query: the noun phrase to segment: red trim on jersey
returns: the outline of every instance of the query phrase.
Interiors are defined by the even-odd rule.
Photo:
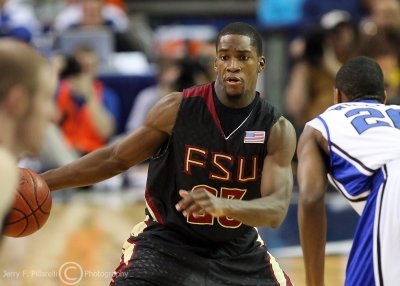
[[[276,278],[272,265],[270,261],[270,254],[269,256],[268,252],[266,252],[266,259],[269,266],[270,267],[270,271],[271,275],[273,278],[276,285],[280,285],[280,284]],[[266,247],[264,246],[263,246],[264,248]]]
[[[121,255],[120,262],[119,266],[118,266],[113,274],[112,278],[110,282],[109,286],[113,286],[115,285],[115,281],[125,270],[126,269],[130,267],[132,263],[131,262],[135,254],[136,247],[137,243],[133,241],[132,240],[131,242],[129,237],[128,242],[135,245],[132,252],[131,256],[129,258],[128,263],[125,264],[124,261],[124,254]]]
[[[183,91],[183,98],[196,97],[203,97],[204,100],[208,109],[211,114],[214,121],[216,125],[222,134],[224,135],[220,121],[216,112],[213,96],[213,88],[212,83],[208,83],[208,84],[201,85],[190,88]]]
[[[286,279],[286,286],[293,286],[293,285],[290,279],[284,271],[282,270]]]
[[[154,215],[157,222],[161,224],[164,224],[162,217],[159,212],[152,199],[149,192],[148,188],[146,186],[145,193],[145,198],[147,203]]]
[[[268,252],[266,252],[266,258],[268,265],[269,263],[270,268],[270,272],[277,286],[281,285],[277,280],[271,263],[270,262],[270,256]],[[286,282],[285,286],[293,286],[293,285],[290,279],[286,273],[281,269],[284,275]],[[261,246],[266,249],[265,244],[264,246]]]

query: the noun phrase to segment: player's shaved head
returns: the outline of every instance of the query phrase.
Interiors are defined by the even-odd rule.
[[[28,95],[33,97],[38,87],[39,75],[39,71],[45,63],[45,60],[35,52],[33,48],[17,40],[2,38],[4,39],[0,39],[0,66],[2,71],[0,74],[0,103],[2,103],[8,92],[15,86],[20,86],[26,90]]]
[[[378,63],[367,57],[363,56],[359,56],[348,60],[337,72],[335,84],[336,88],[345,93],[349,100],[354,101],[365,99],[371,99],[383,102],[385,95],[384,79],[382,71]]]

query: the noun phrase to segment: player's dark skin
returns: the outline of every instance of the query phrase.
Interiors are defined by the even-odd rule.
[[[267,226],[276,227],[280,225],[286,215],[293,185],[291,163],[295,148],[295,133],[293,127],[285,118],[281,117],[272,128],[267,144],[268,152],[263,164],[263,168],[261,188],[261,198],[248,201],[234,200],[215,197],[202,188],[195,191],[185,190],[179,191],[182,198],[176,205],[177,210],[183,212],[183,215],[196,214],[207,212],[215,216],[228,216],[251,226]],[[63,167],[45,172],[43,176],[52,190],[88,185],[98,182],[118,174],[151,157],[168,137],[172,131],[182,99],[182,93],[174,92],[162,98],[150,111],[142,127],[119,142],[91,153],[82,158]],[[265,58],[259,55],[248,36],[238,35],[223,35],[220,40],[217,47],[217,56],[215,60],[215,69],[217,73],[215,88],[219,100],[225,105],[232,108],[240,108],[249,105],[254,98],[258,74],[265,68]]]

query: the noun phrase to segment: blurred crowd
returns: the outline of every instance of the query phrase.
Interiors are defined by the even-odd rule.
[[[317,1],[305,1],[305,10],[314,15],[321,15],[318,21],[312,22],[310,16],[304,24],[300,32],[292,41],[289,48],[292,65],[285,94],[284,110],[297,129],[299,134],[303,128],[305,123],[323,111],[333,103],[332,92],[334,77],[341,65],[350,58],[359,55],[365,55],[377,61],[383,69],[388,97],[388,103],[400,103],[399,90],[400,5],[398,0],[370,0],[368,1],[346,1],[346,6],[341,7],[342,1],[329,1],[333,10],[317,11],[318,4],[311,7],[311,2]],[[353,9],[343,10],[350,7],[350,3],[354,4]]]
[[[107,65],[108,57],[115,53],[141,53],[149,64],[156,83],[141,90],[135,97],[122,132],[130,133],[141,125],[148,111],[159,98],[173,91],[214,80],[213,64],[215,52],[216,23],[222,26],[223,19],[211,22],[206,19],[191,22],[199,25],[191,25],[176,27],[174,19],[162,27],[151,21],[151,15],[137,17],[127,10],[127,4],[122,0],[0,0],[0,37],[12,37],[35,47],[48,58],[59,76],[59,86],[54,97],[58,112],[53,125],[48,131],[45,147],[40,158],[25,158],[25,164],[35,165],[39,171],[65,164],[93,150],[118,139],[117,125],[121,120],[121,95],[98,78],[102,72],[119,72]],[[257,18],[247,19],[264,31],[269,29],[285,35],[289,39],[286,56],[289,64],[281,109],[300,134],[306,122],[320,113],[333,103],[333,81],[338,68],[349,58],[358,55],[365,55],[374,59],[381,65],[384,73],[389,103],[399,104],[400,58],[400,0],[282,0],[278,1],[258,0]],[[82,37],[93,38],[89,41],[81,41]],[[136,65],[133,61],[124,65]],[[267,59],[275,56],[266,54]]]

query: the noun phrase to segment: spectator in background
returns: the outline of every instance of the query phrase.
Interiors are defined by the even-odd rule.
[[[312,72],[315,70],[320,69],[323,65],[323,43],[324,35],[322,29],[318,27],[309,29],[303,33],[302,37],[305,46],[301,56],[295,59],[295,62],[291,70],[289,81],[285,91],[284,104],[284,109],[289,120],[293,123],[297,133],[300,133],[306,121],[307,113],[307,109],[310,105],[309,101],[320,91],[321,93],[325,91],[325,86],[331,82],[331,77],[329,73],[325,72]],[[315,86],[311,87],[312,83],[323,86],[320,89]],[[313,81],[313,76],[319,76],[319,81]]]
[[[371,0],[370,7],[370,16],[363,21],[360,25],[361,40],[360,53],[376,60],[382,69],[384,75],[385,85],[388,97],[387,104],[400,104],[400,96],[399,92],[400,80],[399,64],[400,60],[400,2],[397,0],[381,0],[377,1]]]
[[[382,39],[386,42],[391,42],[391,44],[396,46],[398,51],[400,46],[400,4],[398,0],[381,0],[377,1],[373,1],[371,5],[371,12],[370,17],[364,19],[360,25],[361,38],[365,41],[369,40],[364,38],[374,37],[379,34],[386,39]]]
[[[144,89],[137,94],[136,99],[132,108],[126,124],[126,132],[128,133],[132,132],[142,125],[146,116],[148,112],[153,106],[162,96],[170,93],[176,89],[176,83],[182,72],[182,69],[177,60],[163,58],[158,61],[157,66],[158,66],[157,81],[156,85],[151,86]]]
[[[334,77],[341,64],[353,55],[356,47],[356,33],[355,28],[352,24],[349,12],[336,10],[328,13],[322,17],[320,27],[311,28],[305,31],[304,35],[305,47],[304,51],[301,57],[297,59],[292,69],[285,96],[285,111],[287,115],[292,121],[298,133],[303,129],[305,122],[310,120],[323,111],[333,103],[331,94],[334,81]]]
[[[106,3],[117,7],[122,10],[125,11],[126,7],[125,6],[125,1],[123,0],[105,0]]]
[[[65,68],[62,73],[63,80],[60,83],[57,98],[57,104],[59,109],[60,115],[59,123],[68,144],[78,151],[81,155],[85,154],[105,145],[116,130],[116,124],[118,119],[119,109],[119,104],[117,95],[100,81],[96,79],[97,57],[93,50],[87,47],[81,46],[75,51],[74,56],[68,60]]]
[[[106,144],[114,133],[120,113],[118,96],[101,82],[95,79],[96,75],[97,59],[95,52],[89,47],[82,46],[77,48],[73,56],[69,57],[58,57],[57,64],[52,66],[54,71],[59,71],[60,82],[56,100],[58,111],[58,118],[54,119],[47,129],[45,135],[44,144],[39,156],[24,156],[19,162],[19,166],[30,168],[38,172],[62,166],[97,148]],[[54,195],[53,199],[68,201],[74,193],[75,189],[70,189]]]
[[[199,85],[209,81],[211,77],[211,73],[215,73],[213,69],[211,72],[209,65],[212,65],[207,53],[203,53],[197,56],[199,57],[193,59],[188,57],[181,59],[175,59],[161,58],[157,63],[158,68],[157,81],[156,85],[148,87],[139,92],[132,108],[126,124],[126,132],[129,133],[135,130],[144,123],[144,119],[149,111],[158,100],[164,95],[176,90],[181,91],[194,85]]]
[[[116,52],[124,52],[137,50],[141,49],[139,47],[135,47],[134,42],[132,41],[127,33],[127,30],[120,25],[115,24],[118,22],[119,17],[106,17],[103,12],[104,6],[103,0],[81,0],[80,3],[79,8],[81,12],[81,16],[75,22],[69,23],[65,30],[83,29],[87,29],[89,33],[91,29],[107,29],[113,34],[114,38],[114,44]],[[121,9],[119,12],[123,14],[124,13]],[[120,9],[114,6],[113,6],[114,9]]]
[[[371,2],[370,9],[370,16],[362,22],[362,26],[361,27],[364,34],[372,36],[380,32],[391,34],[398,34],[400,29],[400,5],[399,1],[395,0],[380,0]]]
[[[0,0],[0,37],[11,37],[18,40],[28,43],[30,43],[33,35],[40,32],[40,24],[36,17],[34,13],[33,8],[28,5],[21,4],[14,1]]]
[[[81,2],[85,0],[76,0],[72,1],[67,1],[69,2],[65,7],[62,12],[57,15],[54,21],[54,27],[57,32],[60,32],[64,31],[73,25],[78,23],[82,20],[83,16],[83,11]],[[102,18],[110,20],[113,22],[113,28],[119,32],[123,33],[127,32],[129,24],[129,20],[125,12],[122,8],[122,3],[113,3],[116,2],[122,2],[120,1],[105,1],[102,6],[101,10]]]
[[[310,0],[305,0],[302,8],[303,12],[303,27],[306,28],[318,24],[323,16],[331,11],[336,10],[340,10],[345,11],[352,15],[353,20],[356,22],[360,21],[365,15],[366,11],[366,4],[367,0]]]
[[[145,88],[138,93],[132,107],[125,125],[125,132],[129,134],[133,132],[143,125],[146,117],[150,110],[156,103],[159,100],[164,96],[178,89],[178,79],[181,77],[183,70],[179,60],[164,58],[160,58],[157,62],[157,81],[155,85]],[[145,164],[140,164],[142,165],[132,167],[123,174],[125,180],[129,186],[137,186],[145,183],[145,180],[141,179],[140,171]],[[138,198],[142,200],[143,198],[143,188],[133,188],[132,191],[136,193]],[[102,185],[101,181],[98,185]]]
[[[215,80],[215,76],[214,61],[216,56],[215,49],[215,39],[210,39],[202,42],[199,46],[199,51],[194,57],[197,63],[199,72],[195,78],[195,83],[200,84],[211,81]]]
[[[400,104],[400,96],[399,92],[400,82],[399,54],[398,49],[395,44],[391,41],[382,33],[379,33],[374,36],[364,38],[360,46],[360,54],[368,57],[376,61],[380,66],[382,70],[384,78],[385,85],[385,89],[387,94],[387,104]]]

